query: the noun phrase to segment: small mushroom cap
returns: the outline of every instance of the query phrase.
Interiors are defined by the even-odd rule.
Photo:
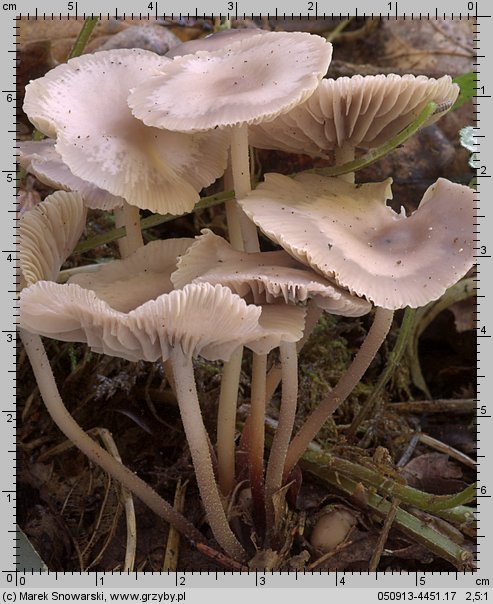
[[[193,54],[199,51],[205,51],[210,52],[222,49],[226,46],[231,44],[256,35],[268,33],[264,30],[252,28],[253,29],[233,29],[223,30],[195,40],[190,40],[176,46],[166,53],[166,57],[173,58]]]
[[[181,214],[191,210],[199,198],[199,191],[222,175],[227,164],[228,137],[222,132],[216,131],[193,136],[147,127],[133,116],[127,104],[127,99],[130,89],[137,86],[171,60],[148,51],[119,49],[85,55],[71,60],[66,64],[60,65],[26,87],[24,110],[36,127],[49,136],[57,139],[56,149],[73,174],[117,196],[121,196],[130,204],[159,213]]]
[[[31,285],[41,280],[55,280],[63,263],[73,250],[85,227],[86,213],[80,194],[60,191],[49,196],[30,211],[25,213],[20,220],[20,248],[19,257],[21,274],[23,281],[22,286]]]
[[[390,74],[386,75],[342,77],[337,79],[323,79],[308,100],[279,116],[273,121],[252,127],[250,133],[250,143],[259,148],[273,149],[316,156],[324,155],[327,151],[346,144],[367,149],[379,146],[407,127],[431,101],[438,104],[437,112],[428,118],[423,127],[437,120],[455,101],[459,93],[459,88],[448,75],[435,79],[422,76]]]
[[[123,205],[125,201],[122,197],[117,197],[106,191],[74,175],[63,161],[55,148],[55,142],[52,138],[39,141],[24,141],[19,143],[19,163],[26,171],[37,177],[40,181],[49,186],[58,189],[77,191],[81,194],[85,207],[93,209],[112,210]]]
[[[116,260],[100,266],[98,270],[85,273],[79,273],[69,278],[69,283],[75,283],[86,289],[94,291],[97,296],[115,310],[122,312],[128,312],[150,300],[155,299],[162,294],[171,292],[174,288],[170,278],[171,274],[176,268],[178,258],[185,253],[194,240],[190,238],[182,238],[150,242],[123,260]]]
[[[270,120],[306,99],[315,89],[319,81],[326,72],[331,58],[332,46],[321,37],[303,33],[269,32],[246,37],[214,52],[200,51],[194,54],[176,58],[160,68],[161,74],[136,87],[128,100],[133,113],[147,125],[172,130],[191,132]],[[175,102],[177,98],[182,99],[180,103]]]
[[[357,523],[357,517],[354,512],[341,506],[332,508],[331,510],[319,517],[312,531],[310,542],[312,546],[321,552],[325,553],[333,550],[345,540],[351,530]]]
[[[380,307],[391,309],[422,306],[442,295],[445,290],[461,278],[473,265],[473,235],[474,207],[473,192],[470,188],[440,179],[426,191],[417,211],[407,218],[402,211],[399,215],[386,205],[386,200],[391,198],[391,178],[381,183],[354,185],[335,178],[328,178],[311,174],[300,174],[293,179],[277,174],[267,174],[264,182],[253,192],[239,202],[245,212],[271,240],[275,241],[294,257],[359,296],[364,296]]]
[[[140,360],[155,361],[169,356],[171,349],[179,346],[186,357],[201,355],[210,360],[228,359],[239,345],[251,345],[256,351],[265,353],[279,344],[280,340],[296,341],[302,337],[304,322],[304,310],[296,307],[283,307],[287,312],[269,313],[260,321],[263,309],[254,305],[247,305],[245,301],[225,287],[206,284],[192,284],[149,301],[127,313],[117,311],[91,291],[74,284],[63,285],[46,281],[41,281],[21,291],[20,322],[22,327],[34,333],[61,340],[85,342],[96,352],[120,357],[133,361]]]
[[[182,287],[188,283],[198,283],[205,282],[224,285],[242,297],[252,298],[255,305],[283,301],[287,304],[303,302],[312,297],[318,306],[331,313],[347,316],[361,316],[371,311],[371,305],[367,300],[351,295],[295,260],[284,251],[272,252],[248,253],[237,251],[224,239],[216,235],[211,230],[203,229],[202,234],[179,260],[176,271],[172,274],[171,279],[176,287]]]

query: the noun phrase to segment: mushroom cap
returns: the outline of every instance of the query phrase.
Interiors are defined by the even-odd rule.
[[[180,44],[171,49],[166,53],[166,57],[171,58],[179,57],[195,53],[199,51],[205,51],[210,52],[224,48],[225,46],[256,35],[268,33],[267,31],[260,29],[253,28],[251,29],[229,29],[216,32],[201,38],[187,41]]]
[[[56,149],[73,174],[125,199],[130,204],[159,213],[181,214],[191,210],[199,198],[199,191],[222,175],[227,164],[228,137],[223,132],[216,131],[192,136],[148,127],[133,116],[127,104],[129,90],[146,80],[161,67],[173,61],[148,51],[120,49],[81,56],[55,68],[26,87],[24,110],[36,127],[49,136],[57,139]]]
[[[248,304],[225,287],[206,283],[190,285],[148,301],[127,313],[117,311],[91,291],[74,284],[63,285],[42,280],[21,292],[20,325],[31,332],[65,341],[86,342],[93,351],[134,361],[140,360],[155,361],[169,356],[171,349],[179,346],[186,357],[201,355],[210,360],[228,359],[239,345],[250,345],[258,352],[265,353],[279,344],[280,340],[296,341],[302,337],[304,322],[304,310],[296,307],[285,306],[276,314],[268,312],[262,321],[263,308]]]
[[[426,191],[416,212],[407,218],[402,211],[399,215],[386,205],[386,200],[391,198],[391,178],[381,183],[354,185],[337,178],[330,178],[309,174],[300,174],[293,179],[277,174],[268,174],[262,184],[239,203],[250,218],[270,239],[275,241],[294,257],[359,296],[364,296],[380,307],[391,309],[422,306],[439,297],[473,266],[473,237],[474,206],[473,191],[468,187],[440,179]]]
[[[55,148],[55,139],[46,139],[41,141],[25,141],[19,142],[19,163],[26,171],[37,177],[40,181],[49,186],[58,189],[77,191],[81,194],[85,207],[93,209],[112,210],[123,205],[125,201],[122,197],[117,197],[89,182],[85,181],[74,175],[63,161]]]
[[[222,49],[210,52],[202,51],[176,58],[160,67],[160,74],[137,86],[129,98],[129,104],[134,114],[147,125],[172,130],[191,132],[270,120],[306,99],[316,88],[319,81],[326,72],[331,58],[332,46],[319,36],[303,33],[268,32],[241,38],[238,42],[233,41]],[[177,98],[182,99],[180,103],[175,102]]]
[[[447,76],[435,79],[422,76],[390,74],[386,75],[342,77],[337,79],[323,79],[308,100],[279,116],[274,121],[251,127],[250,142],[254,147],[320,156],[328,151],[345,144],[366,149],[379,146],[407,127],[431,101],[438,103],[437,113],[429,117],[423,126],[427,126],[440,118],[456,99],[460,88]]]
[[[317,306],[333,314],[348,316],[361,316],[371,311],[371,304],[366,300],[353,296],[295,260],[284,251],[272,252],[248,253],[235,250],[225,239],[216,235],[210,230],[204,229],[196,241],[178,261],[177,269],[170,277],[176,287],[182,287],[188,283],[198,283],[205,282],[224,285],[240,296],[252,298],[255,305],[282,301],[287,304],[304,302],[309,298],[313,298]]]
[[[155,299],[162,294],[171,292],[174,288],[170,278],[172,273],[176,268],[178,258],[193,244],[194,240],[190,238],[173,239],[153,241],[138,249],[124,260],[116,260],[100,266],[96,271],[78,273],[69,279],[69,283],[75,283],[84,288],[92,291],[102,300],[115,310],[122,312],[128,312],[150,300]]]
[[[19,223],[20,235],[20,244],[19,261],[23,285],[31,285],[41,280],[55,280],[63,263],[73,250],[85,227],[86,213],[80,194],[59,191],[51,195],[22,216]]]

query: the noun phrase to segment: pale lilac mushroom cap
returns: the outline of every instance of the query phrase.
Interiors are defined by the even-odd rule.
[[[41,280],[21,293],[21,326],[31,332],[64,341],[86,342],[93,351],[134,361],[141,360],[152,361],[168,358],[173,347],[179,347],[186,358],[201,355],[210,360],[228,360],[239,345],[248,345],[257,352],[265,353],[277,346],[281,340],[296,341],[302,337],[304,322],[304,311],[300,308],[287,306],[279,313],[262,317],[263,309],[254,305],[247,305],[245,301],[225,287],[206,283],[189,285],[146,302],[127,312],[121,312],[113,308],[93,291],[73,283],[64,285]]]
[[[56,189],[79,192],[86,207],[91,209],[112,210],[123,205],[125,201],[122,197],[117,197],[89,182],[83,180],[72,173],[55,148],[55,139],[46,139],[41,141],[25,141],[19,142],[19,163],[26,171],[34,175],[43,183]]]
[[[22,287],[31,285],[41,280],[55,280],[63,263],[73,250],[85,227],[86,211],[80,194],[60,191],[49,196],[31,210],[23,215],[19,222],[20,240],[19,261]]]
[[[323,79],[308,100],[270,122],[253,126],[250,131],[250,142],[254,147],[320,156],[328,151],[344,145],[366,149],[378,147],[412,123],[429,102],[434,102],[438,105],[436,113],[429,117],[422,127],[429,125],[440,118],[454,103],[459,93],[459,86],[447,75],[437,79],[422,76],[390,74],[386,75],[342,77],[335,79]]]
[[[335,315],[352,316],[361,316],[371,311],[371,305],[367,300],[353,296],[347,291],[337,286],[294,259],[284,251],[252,253],[238,252],[224,239],[205,228],[195,242],[178,261],[176,270],[170,277],[176,288],[182,287],[189,283],[200,283],[205,282],[227,286],[234,292],[248,300],[252,299],[255,304],[260,304],[280,302],[295,304],[307,301],[311,297],[317,306]]]
[[[386,200],[391,198],[391,179],[378,183],[355,185],[337,179],[308,174],[300,174],[293,179],[277,174],[267,174],[264,183],[239,202],[246,214],[272,240],[279,244],[294,257],[358,296],[363,296],[378,306],[388,309],[422,306],[442,295],[446,289],[459,280],[473,265],[474,202],[472,189],[441,178],[426,191],[417,210],[408,218],[403,211],[399,214],[386,205]]]
[[[163,214],[181,214],[191,210],[199,198],[199,191],[222,175],[227,163],[228,140],[224,133],[217,131],[191,136],[145,126],[140,120],[134,118],[127,104],[129,91],[151,77],[158,70],[173,61],[148,51],[119,49],[81,56],[55,68],[39,79],[32,81],[26,88],[24,110],[35,126],[49,137],[56,139],[56,150],[74,175],[126,200],[129,204]]]
[[[195,241],[190,238],[173,239],[153,241],[138,249],[124,260],[116,260],[100,266],[96,271],[82,272],[71,277],[68,282],[76,284],[93,292],[115,310],[122,312],[127,312],[174,289],[170,276],[176,269],[177,261]]]
[[[139,85],[129,97],[129,104],[135,116],[150,126],[185,132],[201,131],[245,124],[252,124],[272,119],[309,97],[327,70],[332,54],[332,46],[319,36],[303,33],[268,32],[260,34],[247,36],[235,42],[233,37],[231,43],[221,49],[210,52],[202,51],[176,58],[160,67],[160,74]]]
[[[228,45],[250,37],[267,33],[267,31],[260,29],[253,28],[251,29],[230,29],[217,32],[201,38],[184,42],[176,46],[166,53],[166,57],[173,58],[193,54],[199,51],[207,51],[209,52],[221,49]]]

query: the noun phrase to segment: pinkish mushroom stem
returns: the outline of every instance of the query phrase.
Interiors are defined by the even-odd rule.
[[[273,496],[282,488],[283,472],[287,453],[293,429],[296,414],[298,394],[298,360],[296,343],[290,342],[280,342],[280,352],[282,368],[282,395],[277,429],[273,440],[267,467],[265,492],[266,502],[266,523],[271,539],[274,535],[273,531],[275,524]]]
[[[246,555],[243,548],[236,538],[229,525],[215,478],[206,430],[203,421],[197,394],[191,359],[187,359],[179,345],[171,349],[170,358],[174,371],[178,400],[182,421],[189,446],[202,500],[211,529],[219,545],[232,557],[237,560],[244,560]]]
[[[225,201],[225,205],[226,217],[229,237],[229,241],[235,250],[244,251],[243,239],[240,222],[240,214],[242,211],[235,199],[230,199]],[[234,184],[231,163],[231,152],[229,152],[229,156],[228,165],[224,175],[224,190],[229,191],[234,189]]]
[[[298,353],[300,352],[310,337],[323,311],[313,300],[309,300],[306,313],[304,334],[302,339],[297,342],[296,347]],[[266,405],[270,402],[282,378],[282,368],[280,363],[272,366],[272,367],[267,374],[266,385]]]
[[[126,236],[120,239],[118,242],[120,253],[122,258],[126,258],[144,245],[140,224],[140,215],[139,208],[125,202],[123,206],[114,210],[115,224],[117,228],[124,226],[126,231]]]
[[[335,147],[335,155],[336,165],[343,165],[352,161],[355,159],[355,148],[349,142],[345,142],[340,146]],[[340,175],[339,178],[349,183],[354,184],[355,180],[355,172],[349,172],[348,173]]]
[[[42,342],[40,337],[20,328],[19,333],[30,361],[43,401],[50,415],[63,434],[91,460],[133,493],[160,517],[173,526],[192,541],[205,542],[203,535],[187,520],[162,498],[147,484],[90,438],[76,422],[66,409],[60,395]]]
[[[228,362],[224,364],[218,407],[217,428],[217,448],[219,485],[223,495],[227,496],[233,491],[235,478],[235,441],[237,400],[243,352],[243,348],[241,345],[233,354]]]
[[[251,190],[250,168],[248,140],[248,125],[246,124],[231,127],[231,164],[232,168],[234,189],[236,198],[244,198]],[[245,252],[259,252],[260,250],[256,226],[248,218],[238,205],[238,213]]]
[[[330,415],[342,404],[362,378],[386,337],[391,327],[394,311],[377,307],[373,323],[361,347],[350,366],[330,394],[307,419],[298,432],[291,443],[288,450],[284,470],[284,480],[286,480],[290,473],[313,439]]]
[[[265,431],[265,387],[267,363],[267,354],[254,354],[252,365],[251,394],[251,406],[249,426],[248,459],[250,485],[252,493],[252,500],[256,522],[263,526],[265,505],[264,492],[264,453]]]

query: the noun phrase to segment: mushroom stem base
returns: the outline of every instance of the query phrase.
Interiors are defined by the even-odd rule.
[[[168,503],[164,500],[148,485],[89,437],[71,416],[65,407],[60,395],[42,342],[39,336],[20,329],[20,335],[31,364],[39,389],[45,405],[54,422],[67,438],[91,460],[133,493],[153,511],[192,541],[205,542],[203,535]]]

